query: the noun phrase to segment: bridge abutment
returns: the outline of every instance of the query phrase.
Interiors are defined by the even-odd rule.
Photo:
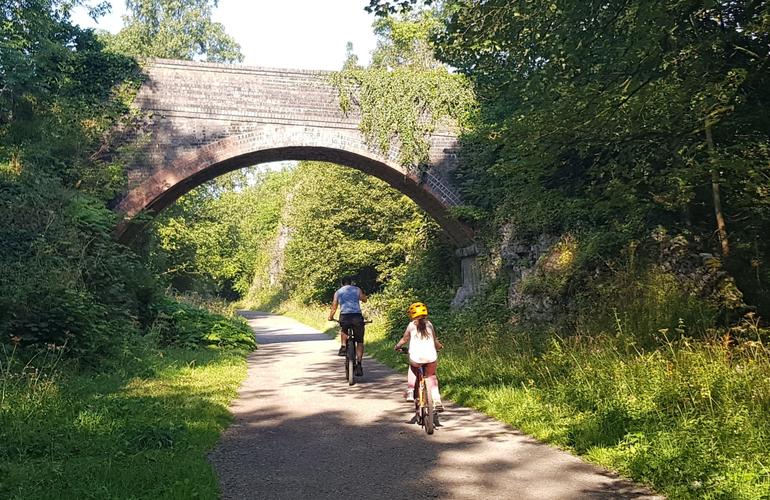
[[[479,244],[474,244],[458,249],[455,253],[460,259],[462,284],[456,292],[451,304],[454,307],[459,307],[478,294],[481,288],[482,282],[482,275],[478,260],[479,248]]]

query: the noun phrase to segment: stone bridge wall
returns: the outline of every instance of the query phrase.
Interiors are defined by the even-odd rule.
[[[267,161],[317,159],[354,167],[380,178],[406,194],[437,219],[460,245],[468,242],[462,233],[468,231],[449,220],[446,209],[461,202],[449,181],[449,173],[456,164],[456,135],[447,128],[437,131],[431,139],[430,161],[427,170],[418,177],[415,172],[404,169],[396,160],[398,151],[394,148],[385,155],[369,147],[359,131],[359,114],[355,108],[347,115],[341,111],[336,90],[328,81],[328,72],[242,67],[222,64],[161,60],[149,61],[145,69],[147,77],[135,100],[135,106],[143,113],[140,125],[123,143],[130,144],[129,191],[117,207],[130,218],[146,208],[162,209],[182,194],[204,181],[233,169]]]

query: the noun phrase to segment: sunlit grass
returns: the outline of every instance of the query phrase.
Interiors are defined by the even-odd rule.
[[[130,367],[109,375],[67,374],[67,370],[48,373],[45,381],[33,385],[26,381],[6,383],[6,393],[0,411],[0,497],[11,499],[78,498],[219,498],[218,483],[206,455],[231,420],[228,406],[246,372],[244,353],[233,350],[201,350],[167,349],[162,351],[147,350],[134,359]],[[4,381],[12,375],[4,373]]]

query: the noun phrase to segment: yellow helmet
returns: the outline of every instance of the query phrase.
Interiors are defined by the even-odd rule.
[[[424,303],[420,302],[416,302],[410,305],[407,312],[410,318],[410,319],[414,319],[422,317],[426,317],[428,314],[428,308]]]

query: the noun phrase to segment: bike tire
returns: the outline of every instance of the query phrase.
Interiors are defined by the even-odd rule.
[[[421,408],[419,402],[419,387],[416,383],[413,389],[413,399],[414,415],[415,421],[418,425],[422,425],[422,420],[421,422],[422,417]]]
[[[346,377],[348,382],[350,386],[354,385],[355,381],[355,349],[352,345],[353,343],[351,338],[348,343],[348,347],[346,355]]]
[[[423,389],[425,392],[425,403],[426,405],[425,410],[424,425],[426,433],[430,435],[434,433],[434,414],[433,399],[431,394],[426,385]]]
[[[350,376],[351,370],[349,362],[349,360],[346,355],[345,362],[345,379],[348,380]]]

